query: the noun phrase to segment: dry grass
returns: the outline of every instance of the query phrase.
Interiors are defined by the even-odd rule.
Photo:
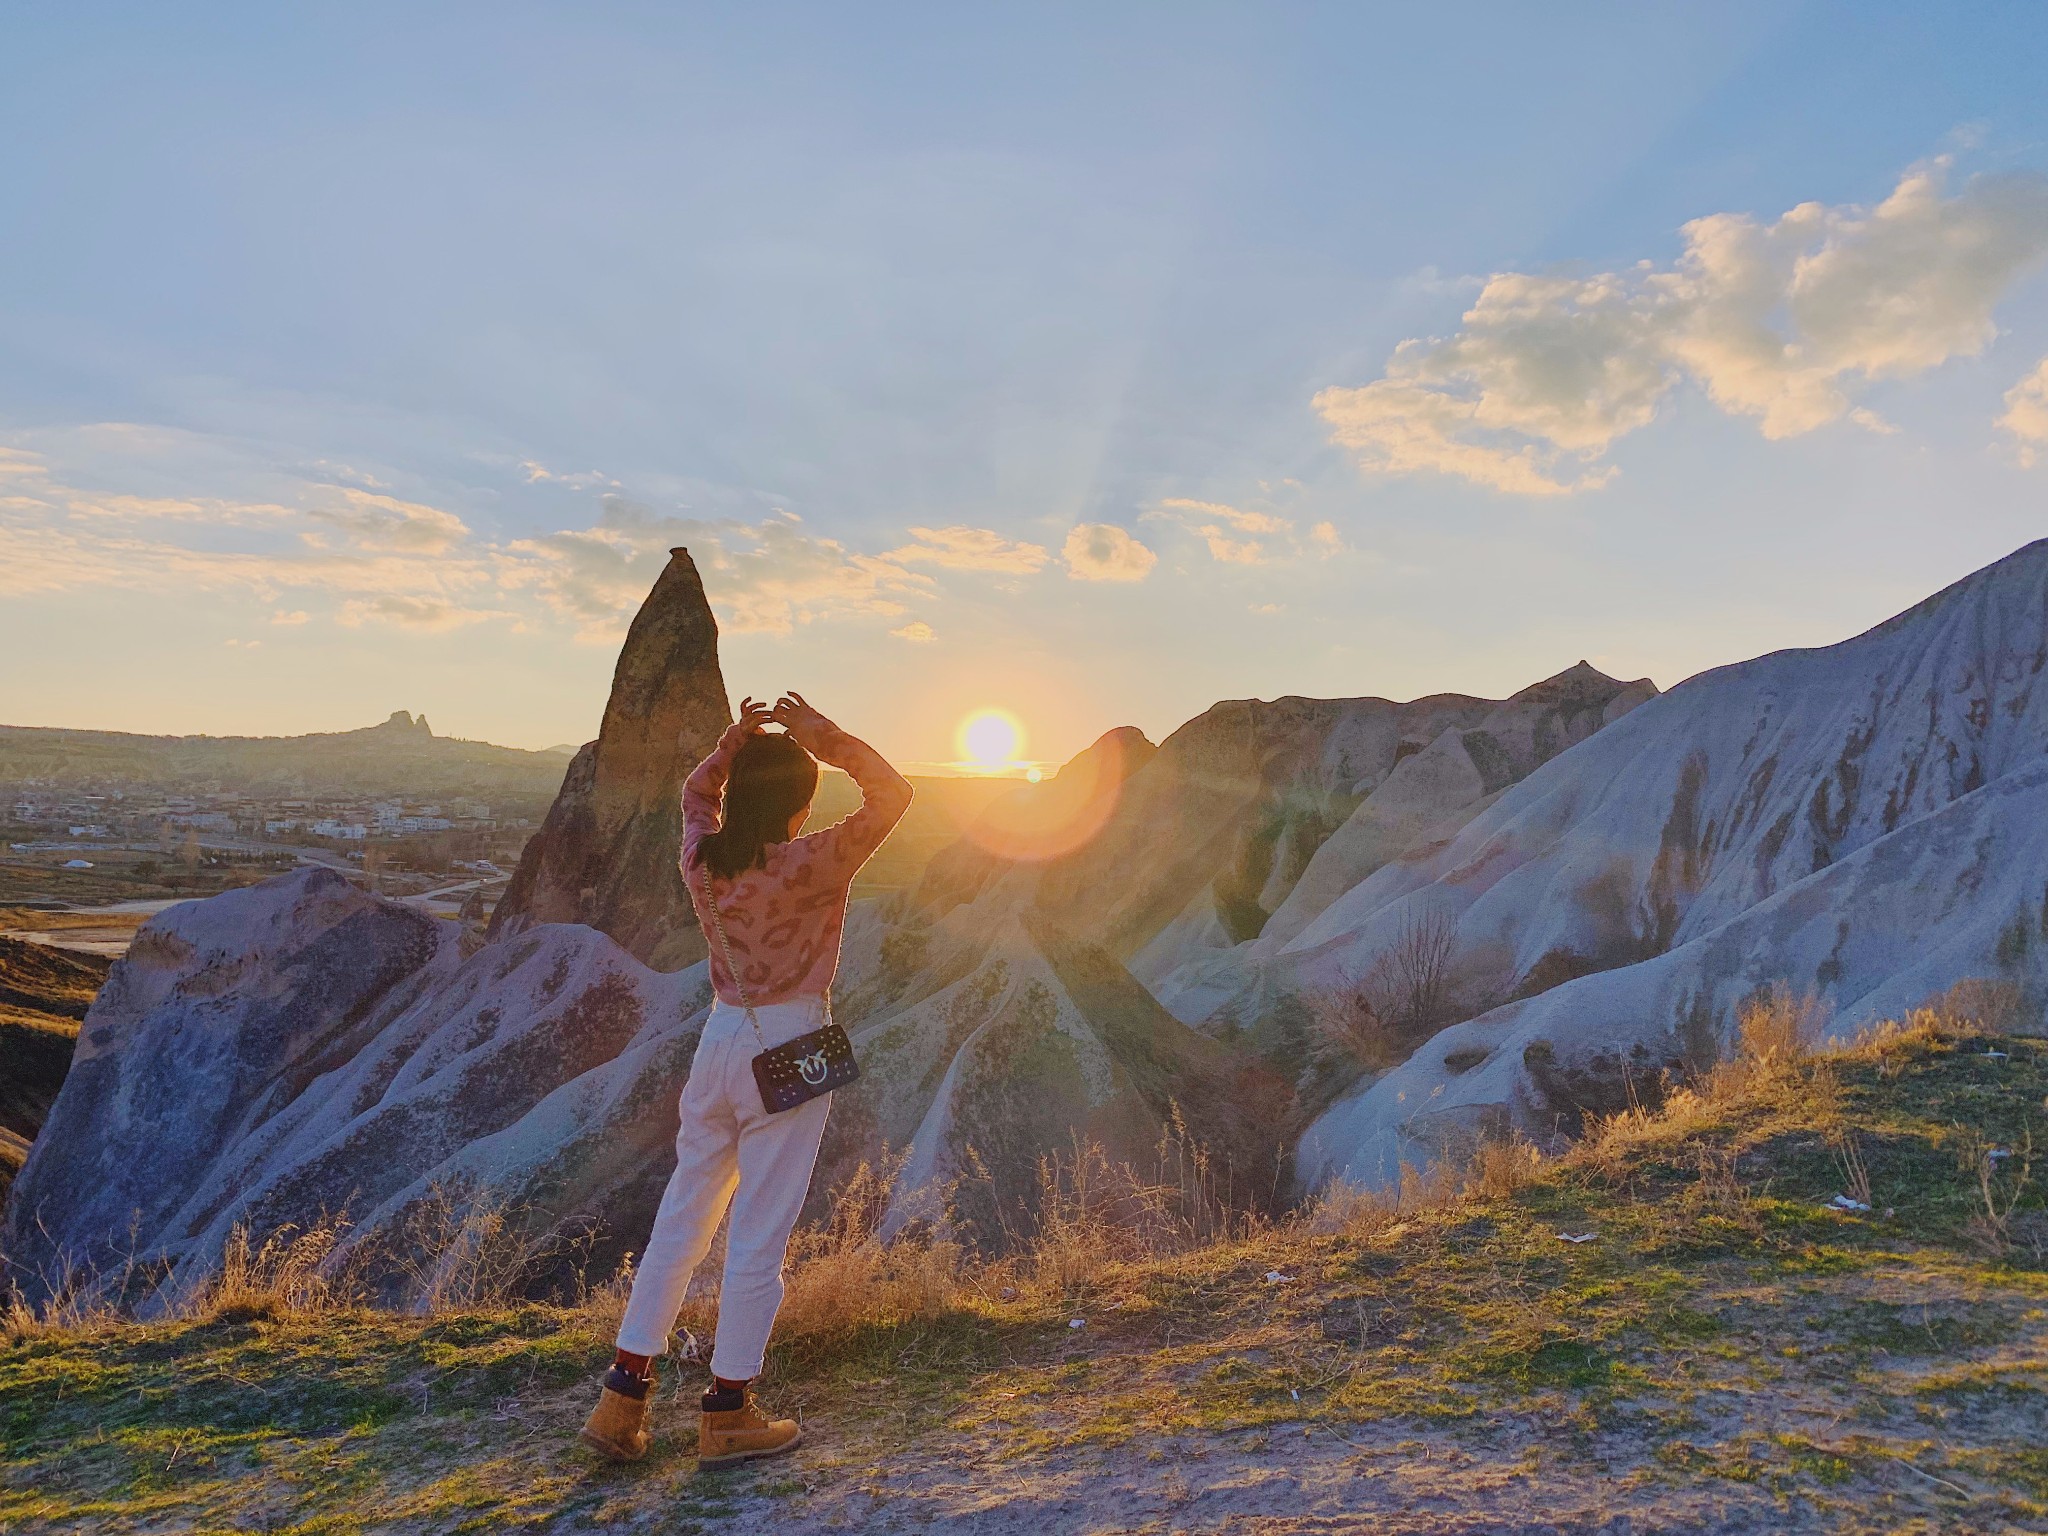
[[[1738,1053],[1734,1065],[1765,1076],[1791,1071],[1812,1054],[1822,1040],[1827,1016],[1825,1008],[1814,996],[1797,994],[1781,983],[1768,988],[1744,1004],[1738,1012]]]
[[[14,1343],[39,1336],[87,1334],[139,1317],[161,1322],[247,1321],[353,1312],[384,1298],[390,1310],[417,1315],[500,1304],[515,1298],[535,1266],[559,1248],[557,1236],[530,1237],[498,1201],[467,1198],[437,1185],[404,1222],[399,1240],[370,1245],[351,1242],[353,1227],[345,1215],[328,1215],[304,1226],[288,1223],[256,1239],[244,1224],[231,1228],[216,1262],[195,1278],[182,1278],[161,1258],[130,1253],[120,1263],[90,1274],[69,1267],[44,1286],[49,1299],[32,1307],[14,1292],[0,1315],[0,1342]]]
[[[945,1199],[935,1215],[885,1239],[880,1234],[903,1156],[861,1167],[835,1195],[828,1219],[792,1237],[777,1339],[801,1358],[821,1358],[861,1332],[918,1325],[1020,1299],[1060,1305],[1115,1283],[1120,1270],[1257,1239],[1376,1235],[1426,1213],[1515,1198],[1559,1167],[1617,1188],[1630,1182],[1650,1155],[1675,1155],[1691,1174],[1679,1201],[1690,1215],[1753,1222],[1731,1153],[1706,1144],[1736,1107],[1771,1101],[1796,1111],[1823,1138],[1846,1195],[1875,1204],[1865,1142],[1846,1112],[1837,1070],[1851,1061],[1874,1065],[1881,1080],[1892,1081],[1933,1043],[1954,1043],[2023,1017],[2017,988],[1968,982],[1907,1015],[1826,1051],[1819,1046],[1825,1015],[1813,1001],[1777,987],[1761,993],[1740,1011],[1736,1058],[1671,1091],[1655,1109],[1640,1104],[1589,1123],[1581,1142],[1556,1159],[1517,1136],[1481,1140],[1464,1166],[1405,1167],[1391,1189],[1334,1182],[1287,1216],[1269,1218],[1239,1202],[1203,1146],[1171,1115],[1149,1170],[1114,1161],[1093,1142],[1041,1159],[1032,1209],[993,1254],[962,1240]],[[169,1290],[164,1265],[132,1259],[110,1276],[68,1276],[40,1309],[14,1299],[0,1316],[0,1341],[95,1331],[137,1315],[169,1321],[302,1316],[370,1309],[418,1314],[493,1307],[517,1300],[542,1261],[558,1258],[563,1244],[492,1201],[436,1189],[410,1215],[396,1244],[355,1245],[342,1218],[256,1237],[238,1227],[203,1283]],[[1964,1136],[1956,1150],[1979,1194],[1972,1235],[1986,1253],[2035,1252],[2048,1240],[2031,1202],[2033,1139],[2005,1149]],[[580,1287],[573,1303],[594,1336],[615,1334],[632,1279],[630,1255],[619,1273]],[[716,1322],[716,1248],[678,1319],[684,1332],[708,1335]]]

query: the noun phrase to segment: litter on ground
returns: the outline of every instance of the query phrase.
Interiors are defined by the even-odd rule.
[[[1867,1212],[1872,1208],[1869,1204],[1855,1199],[1845,1194],[1838,1194],[1827,1203],[1827,1207],[1847,1212]]]
[[[1558,1239],[1569,1243],[1580,1244],[1595,1240],[1597,1234],[1592,1232],[1575,1234],[1560,1231],[1556,1235]]]

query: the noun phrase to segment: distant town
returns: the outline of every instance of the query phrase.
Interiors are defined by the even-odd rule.
[[[424,720],[399,711],[378,727],[299,738],[142,737],[117,733],[0,727],[0,931],[28,930],[51,938],[74,927],[27,913],[151,907],[260,880],[304,863],[335,868],[367,887],[470,922],[486,918],[560,783],[569,754],[528,752],[435,736]],[[80,930],[81,942],[100,944],[101,934]]]
[[[95,850],[159,851],[175,858],[189,853],[323,850],[358,865],[424,873],[463,871],[494,875],[507,873],[537,823],[531,815],[497,815],[490,804],[470,798],[417,802],[372,798],[274,798],[231,790],[192,796],[136,787],[69,788],[59,791],[19,783],[0,790],[8,809],[9,847],[14,853],[74,851],[88,858]]]

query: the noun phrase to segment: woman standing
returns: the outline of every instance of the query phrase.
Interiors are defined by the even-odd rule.
[[[731,1217],[709,1389],[702,1398],[699,1462],[712,1465],[788,1451],[801,1436],[795,1421],[768,1419],[751,1392],[783,1293],[781,1265],[808,1188],[827,1116],[829,1093],[776,1112],[765,1106],[753,1058],[825,1025],[851,879],[906,811],[912,788],[881,756],[791,693],[771,709],[752,700],[684,785],[681,871],[711,946],[709,964],[715,995],[682,1095],[677,1161],[639,1265],[600,1401],[580,1434],[585,1443],[616,1460],[638,1460],[648,1450],[653,1358],[663,1353],[692,1273],[705,1255],[729,1204]],[[848,772],[864,795],[860,809],[828,829],[799,837],[815,796],[820,761]]]

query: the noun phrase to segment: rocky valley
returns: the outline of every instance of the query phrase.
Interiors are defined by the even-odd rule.
[[[948,1224],[991,1250],[1032,1230],[1042,1167],[1088,1143],[1136,1167],[1199,1156],[1204,1191],[1243,1210],[1273,1212],[1335,1180],[1371,1188],[1507,1137],[1557,1151],[1593,1117],[1657,1098],[1726,1055],[1743,1004],[1776,988],[1811,999],[1839,1035],[1976,977],[2039,1009],[2048,959],[2048,546],[2039,542],[1845,643],[1728,666],[1660,692],[1580,665],[1509,697],[1222,702],[1157,743],[1117,729],[1042,784],[994,789],[963,836],[854,908],[837,992],[865,1070],[837,1107],[813,1206],[863,1164],[890,1168],[886,1232]],[[147,922],[80,1024],[76,1057],[9,1200],[4,1245],[12,1283],[31,1299],[147,1254],[164,1298],[205,1282],[230,1236],[346,1218],[345,1252],[392,1295],[409,1283],[426,1226],[486,1208],[528,1242],[537,1292],[614,1265],[644,1229],[666,1173],[678,1091],[709,997],[698,936],[673,872],[677,783],[731,717],[701,579],[679,549],[626,638],[600,738],[577,754],[487,931],[445,922],[314,869],[169,910]]]

